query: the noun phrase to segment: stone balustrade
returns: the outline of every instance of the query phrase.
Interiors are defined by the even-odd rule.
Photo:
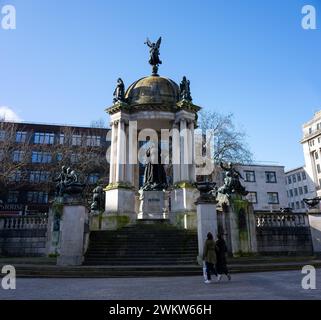
[[[30,229],[34,230],[45,229],[47,228],[47,225],[48,219],[46,215],[42,215],[40,216],[31,216],[5,217],[0,217],[0,230],[13,230]]]
[[[309,222],[308,217],[306,213],[260,213],[256,212],[255,214],[256,222],[256,226],[257,228],[268,227],[289,227],[293,228],[298,227],[309,227]]]

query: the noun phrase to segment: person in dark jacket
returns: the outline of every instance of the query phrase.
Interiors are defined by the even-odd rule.
[[[230,281],[231,277],[228,271],[227,265],[226,258],[227,247],[222,235],[223,234],[218,234],[216,243],[215,247],[216,259],[216,271],[218,274],[218,280],[220,280],[223,273],[224,274],[225,274]]]
[[[215,268],[216,259],[215,254],[215,242],[213,239],[213,234],[209,232],[207,235],[207,240],[205,241],[203,253],[203,260],[205,261],[206,269],[207,279],[204,283],[211,283],[211,273],[215,274],[216,277],[217,275]]]

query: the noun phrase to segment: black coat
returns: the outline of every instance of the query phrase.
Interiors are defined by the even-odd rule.
[[[227,247],[225,241],[222,239],[216,241],[215,251],[216,255],[216,265],[217,273],[220,274],[224,274],[228,273],[226,258]]]

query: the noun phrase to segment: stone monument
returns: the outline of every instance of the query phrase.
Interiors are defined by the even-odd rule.
[[[138,219],[149,219],[153,220],[166,219],[165,195],[165,191],[167,187],[167,182],[165,170],[163,165],[161,162],[161,150],[159,146],[158,148],[153,144],[146,150],[146,161],[144,173],[144,183],[140,191],[140,206],[138,215]]]
[[[239,179],[243,179],[241,175],[230,162],[227,167],[221,163],[221,168],[226,171],[224,182],[224,185],[219,188],[217,194],[217,198],[218,204],[217,208],[220,212],[219,216],[219,225],[218,227],[221,233],[225,234],[229,251],[234,256],[248,255],[257,253],[256,227],[255,222],[255,218],[252,205],[244,196],[248,193],[242,185]]]
[[[212,232],[214,239],[216,238],[218,232],[217,221],[216,206],[216,202],[215,193],[212,193],[216,183],[204,182],[200,182],[202,183],[197,183],[197,187],[200,192],[200,195],[196,202],[197,212],[197,221],[198,243],[198,250],[199,254],[198,257],[198,262],[201,263],[203,255],[203,250],[205,241],[207,237],[208,232]]]
[[[138,218],[147,217],[146,204],[153,211],[150,216],[167,218],[164,212],[164,202],[169,202],[171,209],[167,216],[174,225],[184,228],[197,229],[195,202],[200,192],[195,188],[194,128],[200,107],[192,103],[190,88],[190,82],[185,76],[180,85],[170,79],[159,75],[159,66],[163,63],[160,59],[160,46],[163,39],[159,38],[155,43],[147,39],[146,43],[150,50],[148,63],[152,66],[152,74],[139,79],[125,89],[124,83],[119,77],[113,97],[113,104],[105,110],[109,115],[111,123],[110,137],[111,145],[108,153],[110,162],[109,183],[104,189],[106,195],[105,210],[102,216],[101,229],[116,229],[134,223]],[[164,193],[161,188],[154,188],[149,182],[142,187],[142,174],[137,151],[140,147],[140,143],[146,142],[148,137],[153,136],[151,140],[158,146],[163,139],[162,133],[165,129],[169,131],[168,145],[172,153],[172,178],[170,191]],[[147,134],[146,130],[153,130],[152,134]]]
[[[60,175],[53,181],[56,181],[56,196],[52,208],[53,213],[60,215],[60,234],[59,255],[57,259],[57,265],[65,266],[66,265],[81,265],[83,261],[85,232],[85,225],[87,218],[87,214],[83,199],[82,193],[85,185],[78,181],[78,175],[72,170],[63,166]]]

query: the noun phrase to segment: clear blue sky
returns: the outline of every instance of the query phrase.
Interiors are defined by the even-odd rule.
[[[257,161],[267,162],[272,161],[290,168],[304,164],[302,148],[299,142],[301,135],[301,125],[312,117],[314,112],[321,109],[321,0],[207,0],[128,1],[78,0],[0,0],[0,7],[5,4],[14,4],[17,11],[17,29],[9,31],[0,30],[0,106],[10,106],[24,121],[89,125],[91,121],[106,117],[104,108],[110,105],[116,80],[120,75],[127,86],[138,78],[150,74],[147,49],[143,43],[148,35],[153,41],[162,35],[161,57],[163,64],[160,68],[160,74],[179,82],[184,74],[190,79],[194,103],[224,113],[233,112],[237,124],[246,130],[250,147]],[[317,30],[302,30],[301,25],[301,7],[307,4],[314,5],[317,11]]]

